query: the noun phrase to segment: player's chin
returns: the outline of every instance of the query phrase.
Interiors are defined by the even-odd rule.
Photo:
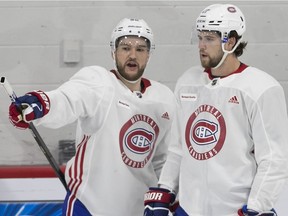
[[[128,79],[130,81],[135,81],[139,79],[143,74],[143,73],[142,71],[137,69],[138,70],[127,70],[125,71],[126,75],[126,79]]]
[[[142,76],[140,75],[137,75],[133,76],[126,76],[126,78],[127,80],[132,82],[135,81],[140,80],[138,79]]]
[[[200,59],[202,67],[207,68],[211,67],[210,66],[209,61],[205,59],[202,58]]]

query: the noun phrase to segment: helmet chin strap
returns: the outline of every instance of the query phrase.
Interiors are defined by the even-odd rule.
[[[227,55],[233,53],[235,50],[239,45],[242,39],[243,38],[240,38],[232,50],[230,51],[225,50],[224,46],[225,44],[226,43],[222,42],[222,49],[224,53],[221,60],[219,62],[216,66],[211,69],[216,69],[221,66],[225,59],[226,59]]]

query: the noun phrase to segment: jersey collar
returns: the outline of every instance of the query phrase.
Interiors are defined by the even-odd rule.
[[[220,76],[220,78],[224,78],[229,76],[233,74],[240,73],[245,70],[245,69],[249,66],[241,62],[240,65],[237,70],[233,72],[226,76]],[[205,68],[204,72],[206,72],[211,80],[215,78],[216,78],[216,77],[212,75],[211,68]]]

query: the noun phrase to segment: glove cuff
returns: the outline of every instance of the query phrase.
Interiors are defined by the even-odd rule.
[[[149,188],[149,190],[145,195],[144,199],[144,203],[145,205],[152,202],[158,202],[168,204],[172,204],[175,200],[175,194],[166,189],[160,188]]]
[[[42,116],[46,115],[50,110],[50,100],[46,93],[40,90],[36,90],[34,91],[26,93],[34,96],[37,97],[37,98],[42,105],[43,109],[43,114]]]

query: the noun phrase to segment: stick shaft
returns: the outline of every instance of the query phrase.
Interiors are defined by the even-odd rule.
[[[64,175],[59,166],[52,155],[50,151],[43,140],[39,133],[32,122],[30,122],[29,125],[29,129],[41,150],[47,159],[58,177],[65,188],[67,191],[68,189],[68,187],[66,183]],[[6,78],[7,77],[1,77],[0,82],[6,91],[9,96],[11,101],[13,102],[17,102],[17,97],[12,87]]]

